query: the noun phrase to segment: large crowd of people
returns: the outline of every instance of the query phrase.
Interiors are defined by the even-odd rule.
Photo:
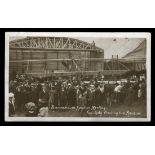
[[[108,81],[101,77],[99,78],[87,78],[87,80],[83,79],[78,80],[74,77],[67,79],[62,78],[53,80],[54,79],[41,79],[32,77],[25,75],[19,75],[17,74],[14,78],[10,80],[9,85],[9,116],[15,116],[19,113],[23,113],[27,116],[48,116],[48,111],[51,110],[51,111],[63,107],[70,110],[72,106],[73,107],[83,109],[78,111],[81,112],[87,107],[89,108],[94,107],[107,107],[118,106],[123,104],[127,106],[131,106],[135,104],[146,104],[146,83],[145,79],[132,81],[131,82],[129,78],[127,81]]]

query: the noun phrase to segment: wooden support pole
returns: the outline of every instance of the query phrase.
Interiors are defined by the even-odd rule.
[[[112,71],[113,69],[113,54],[112,57],[112,62],[111,60],[112,64]]]
[[[16,60],[18,61],[18,57],[17,53],[18,53],[16,49]],[[17,73],[18,71],[18,63],[17,61],[16,67],[17,65]]]
[[[59,68],[59,63],[58,65],[59,61],[58,60],[57,65],[57,71]],[[57,54],[57,60],[58,58],[58,52]]]
[[[30,62],[30,72],[32,72],[32,62]],[[32,61],[32,52],[30,52],[30,57]]]
[[[117,57],[117,70],[119,70],[118,58],[118,54]]]
[[[22,63],[22,71],[24,74],[24,61]],[[22,51],[22,60],[24,60],[24,54],[22,50],[21,53]]]

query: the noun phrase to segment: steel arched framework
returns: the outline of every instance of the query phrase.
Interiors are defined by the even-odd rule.
[[[92,43],[88,43],[77,39],[62,37],[28,37],[23,39],[15,40],[10,42],[10,49],[35,49],[54,50],[73,50],[92,51],[103,52],[103,49],[96,47],[94,42]]]

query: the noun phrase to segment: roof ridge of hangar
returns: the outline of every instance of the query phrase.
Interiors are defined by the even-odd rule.
[[[55,36],[57,37],[53,36],[28,36],[26,37],[22,37],[24,38],[17,39],[10,41],[10,45],[18,42],[26,40],[25,41],[27,40],[25,39],[39,38],[57,38],[61,39],[61,38],[65,39],[69,39],[75,41],[77,41],[79,43],[88,44],[86,45],[94,46],[96,50],[100,50],[98,51],[102,52],[105,50],[95,45],[95,44],[94,40],[93,43],[90,43],[76,38],[66,37],[59,37]]]

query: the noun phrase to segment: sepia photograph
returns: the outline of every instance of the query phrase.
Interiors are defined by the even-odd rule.
[[[123,121],[127,122],[142,121],[151,121],[151,55],[151,33],[147,32],[129,32],[131,33],[123,32],[120,33],[116,32],[97,32],[6,32],[5,35],[5,121],[43,121],[47,122],[60,121],[89,121],[100,122]]]

